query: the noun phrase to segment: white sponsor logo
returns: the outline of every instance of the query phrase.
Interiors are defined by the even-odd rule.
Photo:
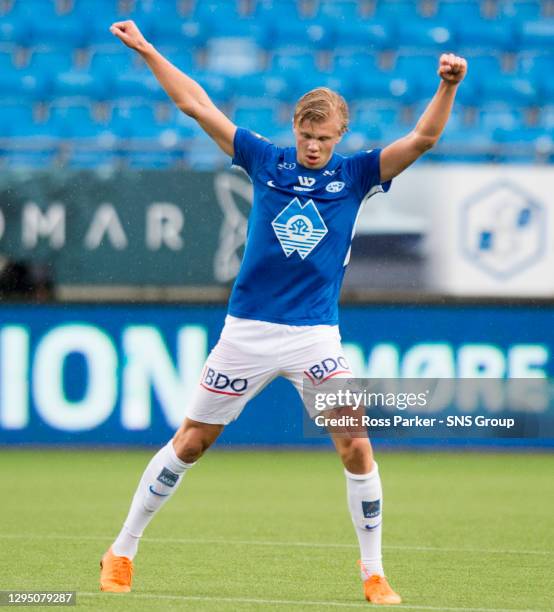
[[[288,170],[292,170],[296,168],[296,163],[292,163],[285,162],[278,164],[277,168],[281,170],[285,169]]]
[[[335,181],[330,183],[326,186],[326,191],[333,193],[337,193],[341,191],[344,187],[346,183],[339,181]]]
[[[293,186],[293,188],[295,191],[302,192],[310,192],[314,190],[314,188],[304,187],[297,186]]]
[[[298,176],[298,180],[300,184],[301,185],[305,187],[311,187],[315,184],[316,180],[315,178],[311,177]]]
[[[324,176],[334,176],[336,172],[336,168],[335,170],[325,170],[323,173]]]
[[[275,188],[277,186],[275,185],[273,180],[268,180],[267,183],[268,186]]]

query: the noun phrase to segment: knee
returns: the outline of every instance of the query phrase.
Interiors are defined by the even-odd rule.
[[[338,450],[344,467],[350,472],[356,474],[368,474],[372,469],[373,463],[371,447],[367,438],[349,438],[343,440]]]

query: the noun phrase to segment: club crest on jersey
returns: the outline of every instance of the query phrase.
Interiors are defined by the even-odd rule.
[[[287,257],[296,251],[302,259],[306,258],[325,236],[328,230],[315,204],[311,198],[303,205],[298,198],[294,198],[279,214],[272,222],[272,226],[284,252]]]
[[[326,191],[330,192],[331,193],[337,193],[341,191],[344,187],[345,183],[341,181],[333,181],[326,186]]]

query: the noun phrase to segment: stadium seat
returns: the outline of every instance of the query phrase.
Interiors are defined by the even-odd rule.
[[[554,52],[543,54],[538,55],[533,53],[531,54],[520,54],[517,59],[516,67],[516,71],[518,75],[530,78],[534,80],[538,80],[547,75],[550,77],[554,72]]]
[[[207,92],[216,105],[224,105],[228,104],[232,96],[232,79],[225,75],[207,72],[198,71],[190,74],[190,76],[198,82]]]
[[[554,105],[551,104],[541,109],[539,120],[539,125],[542,129],[550,131],[554,130]]]
[[[469,51],[473,54],[478,53],[485,53],[508,52],[514,51],[517,47],[514,25],[509,22],[501,23],[494,21],[483,21],[462,20],[455,26],[458,42],[459,51],[463,54]]]
[[[554,51],[554,18],[531,21],[518,22],[519,32],[519,41],[522,50],[535,50],[542,53],[549,51]]]
[[[70,151],[67,160],[68,167],[75,169],[86,169],[97,170],[105,168],[111,169],[115,168],[121,164],[122,159],[119,153],[112,151],[105,151],[90,147],[82,148],[77,146],[73,146]]]
[[[28,19],[24,18],[20,18],[10,15],[6,16],[0,17],[0,49],[5,51],[12,52],[17,47],[27,47],[29,42],[30,23]]]
[[[382,73],[367,73],[360,74],[357,81],[354,85],[354,95],[357,102],[378,106],[382,106],[388,104],[392,104],[399,101],[405,104],[411,104],[417,101],[417,92],[413,89],[409,80],[401,76],[392,76]]]
[[[301,89],[297,93],[296,98],[309,91],[318,87],[327,87],[341,94],[349,103],[353,102],[356,92],[355,81],[349,76],[336,71],[332,74],[323,73],[319,72],[306,75],[301,79],[299,84]]]
[[[267,131],[275,125],[277,119],[276,114],[276,106],[270,103],[263,106],[259,104],[250,107],[244,106],[235,110],[233,118],[234,122],[239,126],[244,127],[262,135],[267,136]]]
[[[178,49],[174,47],[167,47],[162,45],[158,47],[158,50],[170,61],[181,70],[188,74],[193,71],[198,69],[198,68],[195,62],[195,55],[191,50],[183,49]],[[148,69],[146,64],[143,60],[139,58],[138,66],[134,63],[134,67],[143,67],[144,69]]]
[[[93,18],[96,19],[99,15],[106,22],[108,26],[113,22],[129,18],[129,13],[121,10],[130,3],[121,3],[117,0],[74,0],[74,6],[73,13],[85,18],[89,23]]]
[[[157,21],[151,24],[150,31],[150,36],[153,43],[157,46],[173,46],[177,50],[182,51],[187,49],[191,51],[195,49],[205,47],[210,33],[205,24],[196,20],[182,19],[178,18],[170,21]]]
[[[396,43],[394,39],[394,30],[391,24],[386,21],[372,20],[366,21],[339,21],[336,25],[336,48],[341,53],[373,53],[394,47]]]
[[[112,73],[112,88],[111,93],[113,98],[121,100],[134,101],[145,101],[166,100],[166,94],[159,84],[157,80],[151,73],[139,70],[134,70],[123,73]]]
[[[541,104],[546,105],[550,104],[553,100],[554,88],[552,81],[552,76],[554,69],[554,53],[542,55],[526,55],[518,58],[517,65],[517,75],[528,78],[534,83],[538,90]]]
[[[57,4],[55,0],[15,0],[10,13],[10,17],[26,17],[33,18],[33,22],[39,15],[41,20],[42,21],[49,21],[54,19],[59,16],[57,12]]]
[[[335,40],[335,27],[332,21],[316,20],[288,20],[283,22],[274,22],[271,30],[270,37],[270,48],[276,51],[293,51],[309,53],[321,50],[328,50],[333,47]]]
[[[314,55],[309,53],[280,52],[275,54],[272,58],[270,67],[273,72],[279,72],[286,76],[292,73],[304,75],[320,71],[319,70]]]
[[[26,169],[32,170],[37,169],[43,169],[53,165],[56,154],[56,150],[54,146],[46,148],[44,144],[36,150],[12,150],[0,155],[0,166],[6,169],[13,169],[17,170]]]
[[[478,126],[490,133],[499,128],[507,130],[524,129],[524,120],[520,111],[514,108],[504,106],[497,108],[486,108],[479,111],[477,122]]]
[[[383,137],[380,126],[352,123],[348,131],[343,137],[336,149],[343,154],[352,154],[364,149],[373,148],[377,146],[381,146]]]
[[[380,107],[365,107],[361,105],[355,109],[352,118],[352,122],[357,126],[377,126],[381,129],[386,128],[386,126],[393,126],[400,123],[400,106]]]
[[[432,18],[455,25],[464,23],[471,24],[477,24],[486,17],[483,14],[481,0],[441,0],[438,4],[437,12]]]
[[[73,66],[72,54],[66,52],[54,51],[43,52],[35,51],[32,55],[28,67],[29,71],[39,76],[50,75],[71,70]]]
[[[299,10],[299,3],[295,0],[259,0],[256,9],[256,18],[261,20],[268,24],[272,24],[281,22],[297,20],[305,16],[300,14]]]
[[[140,26],[147,24],[151,25],[157,22],[175,21],[184,19],[178,10],[178,2],[175,0],[141,0],[135,2],[130,5],[129,18],[135,21]]]
[[[206,61],[206,69],[213,72],[235,76],[240,76],[253,73],[259,71],[262,67],[262,57],[259,49],[253,40],[246,38],[242,38],[222,37],[213,39],[208,42]]]
[[[508,104],[526,106],[531,106],[537,104],[538,100],[538,93],[535,84],[529,79],[512,76],[500,75],[493,79],[483,79],[480,83],[479,90],[483,102],[504,102]]]
[[[232,23],[227,23],[216,20],[212,22],[208,22],[207,27],[209,30],[211,41],[215,38],[238,38],[247,39],[266,49],[271,43],[270,37],[271,35],[271,27],[266,23],[261,20],[250,18],[235,19]]]
[[[397,21],[399,23],[408,23],[416,21],[421,17],[421,15],[418,10],[418,2],[413,0],[379,0],[376,5],[375,17],[387,20]]]
[[[193,13],[194,18],[205,23],[216,21],[223,23],[233,23],[241,17],[238,11],[238,2],[235,0],[203,0],[195,3]]]
[[[432,20],[418,19],[420,20],[404,21],[398,24],[397,39],[397,44],[400,50],[410,50],[414,52],[422,52],[434,50],[443,52],[446,50],[454,48],[455,41],[451,27],[446,21],[444,23]]]
[[[321,0],[318,13],[318,16],[334,20],[337,23],[355,23],[364,17],[360,4],[357,0]]]
[[[197,122],[174,107],[168,125],[169,126],[177,131],[177,134],[180,140],[187,140],[204,135],[204,134]]]
[[[289,77],[279,72],[259,72],[257,73],[245,75],[235,80],[233,84],[233,91],[236,102],[242,98],[249,99],[264,99],[267,101],[272,101],[290,102],[297,89],[291,81]]]
[[[333,74],[341,74],[348,78],[355,80],[360,72],[381,72],[377,56],[370,53],[356,53],[344,52],[342,49],[335,54],[333,61]]]
[[[90,71],[97,78],[103,78],[114,73],[123,73],[135,69],[134,55],[127,50],[109,53],[97,52],[93,54],[90,64]]]
[[[0,52],[0,74],[4,75],[5,74],[16,70],[16,66],[14,64],[13,58],[13,54],[9,52]]]
[[[32,104],[36,102],[44,100],[48,92],[48,82],[44,75],[40,75],[21,70],[23,71],[15,71],[4,74],[0,80],[0,99],[3,104]]]
[[[499,3],[497,18],[510,19],[515,21],[532,20],[539,20],[541,17],[541,4],[540,0],[501,0]]]
[[[427,77],[432,78],[437,72],[439,61],[439,53],[435,53],[425,55],[399,54],[397,58],[393,71],[394,74],[401,74],[409,78],[418,78],[425,79]]]
[[[47,147],[56,145],[61,136],[60,129],[60,123],[56,120],[49,120],[41,122],[21,123],[14,124],[12,132],[12,136],[19,139],[36,140],[40,140]]]
[[[493,161],[495,154],[494,148],[491,145],[491,133],[486,131],[481,127],[476,128],[461,124],[449,123],[446,128],[437,146],[429,152],[429,156],[433,159],[445,162],[482,162]]]
[[[29,36],[30,45],[43,50],[63,50],[67,53],[72,53],[74,49],[82,48],[86,46],[88,42],[88,31],[86,22],[84,22],[80,15],[70,14],[71,15],[57,16],[50,18],[33,19],[30,29]]]
[[[130,168],[145,169],[167,169],[174,166],[178,158],[178,152],[167,150],[158,150],[144,149],[142,150],[133,150],[129,151],[122,157],[122,161]]]
[[[53,123],[58,125],[60,135],[65,138],[95,138],[99,136],[101,132],[105,130],[105,126],[94,121],[91,115],[89,107],[84,105],[61,105],[50,108],[49,118]]]
[[[554,144],[552,140],[552,136],[540,128],[509,129],[499,128],[493,131],[493,140],[503,146],[499,150],[500,161],[525,162],[533,162],[537,157],[550,155],[554,149]]]
[[[117,105],[113,110],[111,120],[109,126],[114,133],[123,138],[158,138],[160,134],[167,126],[163,126],[157,123],[153,108],[149,105]]]
[[[31,105],[14,105],[4,105],[0,106],[0,137],[3,138],[11,137],[17,125],[22,124],[32,125],[34,121],[33,111]]]
[[[53,77],[52,84],[53,88],[52,94],[58,98],[67,101],[71,100],[74,103],[81,100],[86,101],[100,101],[105,100],[110,96],[109,85],[104,79],[98,78],[88,70],[82,70],[72,69],[72,70],[56,73]]]

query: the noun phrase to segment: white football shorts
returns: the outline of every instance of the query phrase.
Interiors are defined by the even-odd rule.
[[[238,318],[227,315],[220,339],[207,358],[197,389],[186,412],[188,418],[204,423],[225,425],[238,418],[245,405],[278,376],[283,376],[294,385],[301,397],[303,382],[315,386],[331,378],[353,378],[352,373],[343,352],[338,326],[323,325],[307,326],[295,326]],[[311,418],[317,414],[306,405]]]

